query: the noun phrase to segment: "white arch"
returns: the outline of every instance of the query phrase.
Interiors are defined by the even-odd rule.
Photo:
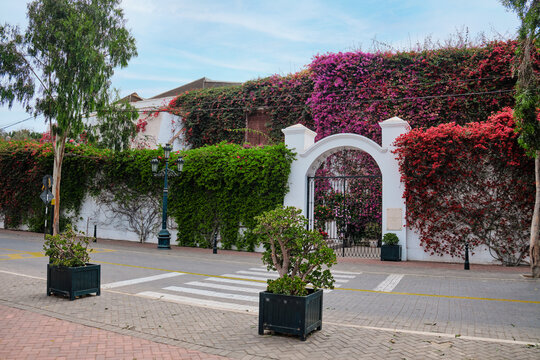
[[[289,191],[284,200],[284,206],[293,206],[302,209],[303,213],[307,214],[307,177],[313,175],[321,163],[331,154],[344,149],[362,150],[373,157],[380,169],[382,177],[382,224],[383,232],[393,232],[398,235],[402,249],[402,259],[406,261],[407,257],[405,218],[406,208],[403,196],[404,187],[400,180],[400,175],[396,158],[392,152],[394,140],[400,135],[407,132],[410,128],[407,122],[395,117],[379,123],[382,129],[382,146],[365,137],[355,134],[338,134],[327,137],[315,143],[316,133],[299,124],[283,129],[285,136],[285,145],[297,153],[297,159],[291,164],[291,173],[289,177]]]

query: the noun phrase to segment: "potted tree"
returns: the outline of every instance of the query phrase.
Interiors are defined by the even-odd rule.
[[[382,240],[383,244],[381,247],[381,260],[392,261],[401,261],[401,245],[398,245],[399,240],[398,236],[394,233],[385,233]]]
[[[257,217],[257,225],[254,232],[259,235],[265,249],[262,256],[263,263],[267,265],[268,270],[275,270],[280,276],[275,280],[268,280],[267,290],[260,293],[259,312],[259,334],[263,335],[265,330],[271,330],[276,332],[297,335],[304,341],[309,333],[322,328],[323,288],[333,288],[334,280],[329,268],[336,263],[336,257],[332,249],[328,247],[320,232],[313,230],[307,230],[307,219],[301,215],[301,210],[293,207],[285,207],[269,211]]]
[[[47,266],[47,295],[54,293],[69,296],[70,300],[74,300],[78,296],[94,293],[100,296],[100,265],[89,263],[89,254],[93,249],[88,249],[89,241],[87,237],[78,235],[69,225],[65,232],[53,236],[47,235],[44,245],[45,255],[50,257]]]
[[[365,239],[369,246],[373,248],[378,247],[381,231],[381,227],[378,223],[374,222],[371,222],[366,225],[364,232]]]

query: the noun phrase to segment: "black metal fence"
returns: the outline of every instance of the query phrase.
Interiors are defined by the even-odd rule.
[[[329,246],[335,250],[336,255],[346,257],[380,258],[380,251],[381,197],[381,176],[342,176],[324,177],[317,176],[308,178],[308,201],[307,214],[310,229],[315,229],[323,233]]]

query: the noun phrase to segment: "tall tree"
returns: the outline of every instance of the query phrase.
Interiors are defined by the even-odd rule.
[[[119,7],[120,0],[35,0],[28,5],[27,15],[29,22],[26,32],[22,34],[17,27],[6,25],[0,26],[0,104],[12,105],[15,100],[20,102],[35,113],[44,115],[46,119],[53,121],[52,132],[54,143],[53,193],[56,201],[54,216],[54,233],[59,231],[61,172],[66,140],[70,136],[78,136],[84,129],[84,119],[93,111],[99,111],[107,107],[110,79],[116,67],[126,67],[130,58],[137,55],[134,39],[126,28],[123,12]]]
[[[534,212],[531,224],[530,245],[530,262],[532,276],[536,278],[540,277],[540,246],[539,242],[540,226],[540,119],[539,115],[540,97],[540,83],[537,75],[534,71],[531,54],[539,52],[538,43],[540,35],[540,0],[502,0],[503,5],[517,14],[521,21],[519,32],[520,45],[517,51],[517,62],[514,69],[517,74],[514,115],[517,125],[516,129],[519,134],[519,143],[526,150],[527,154],[535,158],[535,170],[536,192]]]

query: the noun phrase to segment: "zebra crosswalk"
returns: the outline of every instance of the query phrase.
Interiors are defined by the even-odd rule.
[[[267,279],[273,279],[278,277],[277,272],[269,272],[265,267],[257,268],[236,271],[234,274],[228,273],[217,276],[207,277],[203,279],[195,281],[190,281],[177,285],[165,286],[159,291],[145,291],[137,293],[137,295],[150,298],[173,302],[219,309],[240,311],[245,312],[258,312],[258,305],[259,298],[258,293],[265,289]],[[335,287],[339,287],[353,279],[361,273],[350,273],[333,271],[333,275],[336,281]],[[332,290],[325,290],[326,293]]]

